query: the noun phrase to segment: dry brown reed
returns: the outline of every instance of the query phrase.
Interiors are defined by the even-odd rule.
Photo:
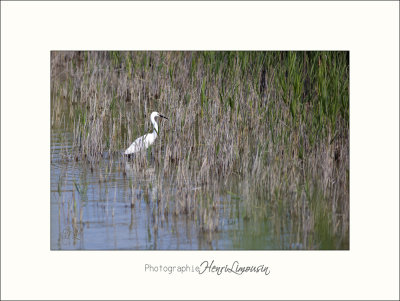
[[[349,65],[348,52],[111,52],[51,52],[51,125],[73,133],[73,145],[66,156],[69,160],[84,161],[93,165],[105,157],[119,157],[135,138],[152,130],[149,118],[151,111],[157,111],[169,117],[169,121],[160,121],[160,134],[154,146],[131,163],[137,172],[152,166],[157,169],[155,184],[162,190],[161,181],[169,180],[177,190],[173,202],[169,204],[170,192],[163,192],[161,211],[177,215],[186,214],[196,219],[204,232],[219,231],[219,195],[228,191],[240,199],[243,220],[270,219],[277,234],[285,232],[292,233],[294,243],[301,243],[303,247],[329,249],[348,248],[349,237]]]

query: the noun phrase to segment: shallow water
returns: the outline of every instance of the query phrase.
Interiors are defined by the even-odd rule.
[[[213,230],[201,229],[199,221],[205,212],[202,201],[197,199],[190,203],[193,214],[176,214],[171,210],[176,202],[186,202],[176,192],[173,179],[168,179],[168,175],[161,176],[153,161],[149,160],[143,170],[135,170],[134,165],[121,158],[104,158],[93,166],[88,163],[67,159],[72,143],[72,134],[53,130],[52,134],[51,159],[51,250],[85,249],[89,250],[120,249],[136,250],[140,249],[181,250],[224,249],[282,249],[282,239],[278,242],[274,239],[271,225],[264,219],[255,220],[243,218],[240,193],[235,194],[224,188],[224,184],[219,184],[221,193],[216,195],[215,190],[210,192],[217,201],[211,213],[207,218],[211,219]],[[199,190],[205,193],[204,189],[192,187],[193,195]],[[240,187],[236,182],[228,186]]]

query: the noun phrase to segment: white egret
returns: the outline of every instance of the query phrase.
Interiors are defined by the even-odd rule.
[[[150,119],[153,125],[154,129],[154,131],[138,138],[126,149],[124,154],[126,155],[130,155],[141,151],[146,149],[151,145],[153,144],[157,137],[158,133],[158,125],[155,120],[155,117],[159,117],[164,118],[168,120],[168,118],[162,115],[157,112],[152,112],[150,116]]]

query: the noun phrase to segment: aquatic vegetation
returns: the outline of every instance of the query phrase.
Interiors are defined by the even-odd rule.
[[[153,207],[153,232],[165,220],[174,216],[188,216],[209,243],[214,233],[225,231],[228,215],[247,235],[249,248],[256,248],[260,233],[272,233],[279,248],[326,249],[347,249],[349,245],[349,52],[276,52],[210,51],[200,52],[51,52],[51,126],[72,134],[72,145],[67,148],[61,135],[59,141],[63,161],[88,165],[95,174],[99,162],[108,161],[111,167],[118,160],[122,174],[129,175],[131,170],[143,176],[129,179],[132,209],[137,202],[137,191],[143,191],[143,196],[149,204],[157,200]],[[153,130],[148,117],[153,111],[163,112],[170,120],[159,125],[161,129],[158,139],[149,149],[127,163],[120,156],[136,137]],[[148,177],[145,173],[150,167],[154,168],[149,189],[138,188],[137,179]],[[74,183],[78,194],[87,194],[84,183]],[[111,171],[110,167],[98,172],[105,183]],[[268,219],[269,229],[257,228],[260,222]],[[156,186],[157,196],[149,197]]]

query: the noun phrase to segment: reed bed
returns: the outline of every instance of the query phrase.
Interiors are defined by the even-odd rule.
[[[349,245],[349,52],[237,52],[233,51],[213,52],[85,52],[51,52],[51,129],[61,128],[73,134],[73,146],[64,150],[63,160],[88,163],[93,169],[103,159],[117,160],[134,139],[152,130],[149,118],[152,111],[157,111],[168,117],[169,121],[160,120],[160,135],[150,149],[127,163],[137,172],[145,170],[143,166],[156,168],[154,183],[162,193],[159,216],[178,215],[192,216],[197,222],[201,231],[209,233],[220,231],[223,226],[219,221],[222,204],[219,196],[223,194],[240,203],[240,219],[249,222],[265,219],[270,220],[277,240],[282,239],[284,233],[291,233],[292,246],[310,249],[347,249]],[[174,193],[162,190],[164,180],[172,183]]]

